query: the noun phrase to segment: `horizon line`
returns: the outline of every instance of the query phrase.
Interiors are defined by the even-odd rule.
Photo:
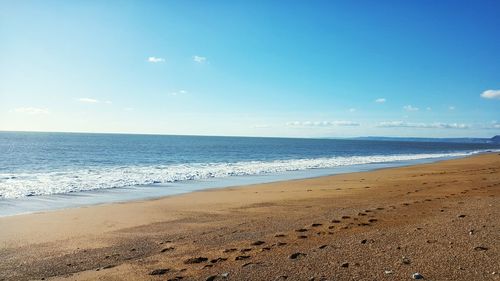
[[[206,134],[208,135],[200,134],[179,134],[157,133],[149,133],[127,132],[99,132],[77,131],[39,131],[33,130],[29,131],[23,130],[1,130],[0,128],[0,133],[6,132],[9,133],[54,133],[77,134],[86,134],[119,135],[137,135],[160,136],[177,136],[200,137],[223,137],[246,138],[272,138],[295,139],[346,139],[369,138],[391,138],[414,139],[491,139],[499,134],[494,134],[489,137],[466,136],[454,137],[426,137],[418,136],[390,136],[384,135],[378,136],[370,135],[348,136],[341,137],[339,136],[311,137],[275,136],[265,136],[243,135],[214,135]]]

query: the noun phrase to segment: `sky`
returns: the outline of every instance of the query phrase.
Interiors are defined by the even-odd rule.
[[[211,135],[304,137],[406,136],[419,137],[490,137],[500,132],[500,1],[423,0],[419,1],[155,1],[14,1],[0,0],[0,130]]]

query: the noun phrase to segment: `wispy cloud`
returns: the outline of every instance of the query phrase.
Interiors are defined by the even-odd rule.
[[[356,110],[356,108],[351,108],[350,107],[349,112],[355,112]]]
[[[180,91],[170,92],[169,95],[171,96],[175,96],[187,94],[187,91],[183,90],[178,90]]]
[[[357,126],[361,125],[357,122],[351,121],[340,120],[338,121],[301,121],[289,122],[285,125],[292,127],[322,127],[341,126]]]
[[[99,103],[99,100],[91,98],[79,98],[78,101],[84,103]]]
[[[267,124],[256,124],[258,125],[254,125],[252,128],[260,129],[267,128],[271,128],[271,126]]]
[[[379,123],[377,127],[392,128],[417,128],[440,129],[466,129],[470,128],[470,126],[462,123],[438,123],[440,122],[432,123],[415,123],[400,121],[391,121],[387,122],[383,122]]]
[[[482,98],[487,99],[500,99],[500,90],[487,90],[480,94],[480,95]]]
[[[45,115],[50,113],[50,111],[49,110],[44,108],[30,107],[20,107],[12,110],[13,112],[22,114],[35,115]]]
[[[88,97],[86,98],[81,98],[77,99],[78,102],[92,104],[96,104],[100,103],[107,104],[112,104],[112,101],[107,100],[105,101],[98,100],[93,98],[88,98]]]
[[[426,109],[427,111],[431,111],[433,109],[431,107],[427,107]]]
[[[160,63],[165,62],[165,59],[164,58],[151,56],[152,57],[148,57],[147,61],[151,63]]]
[[[385,103],[386,102],[386,98],[379,98],[374,101],[377,103]]]
[[[489,129],[500,129],[500,122],[495,120],[491,122],[492,123],[487,125],[485,126],[484,127],[484,128]]]
[[[409,111],[417,111],[420,109],[411,105],[405,105],[403,108],[404,110]]]
[[[207,62],[207,58],[202,56],[195,55],[192,57],[194,62],[202,64],[202,63],[206,63]]]
[[[456,109],[455,106],[450,106],[447,108],[451,111],[455,110]]]

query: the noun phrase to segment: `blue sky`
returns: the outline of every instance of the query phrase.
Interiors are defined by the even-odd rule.
[[[500,1],[424,1],[0,1],[0,130],[13,130],[182,134],[309,137],[342,137],[371,135],[445,137],[468,136],[489,137],[500,132]]]

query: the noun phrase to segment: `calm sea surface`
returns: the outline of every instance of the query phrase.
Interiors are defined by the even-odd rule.
[[[351,167],[373,165],[374,169],[384,163],[392,163],[383,167],[414,161],[451,158],[492,150],[500,149],[499,145],[487,144],[351,140],[229,137],[179,136],[103,134],[0,132],[0,216],[3,209],[10,213],[15,209],[28,206],[32,202],[53,202],[67,195],[98,194],[105,198],[97,202],[113,201],[123,193],[140,198],[140,193],[164,195],[179,193],[178,186],[190,186],[189,191],[217,185],[218,180],[234,183],[245,183],[252,177],[261,181],[270,181],[273,175],[281,175],[281,179],[318,175],[317,171],[326,171],[331,174]]]

